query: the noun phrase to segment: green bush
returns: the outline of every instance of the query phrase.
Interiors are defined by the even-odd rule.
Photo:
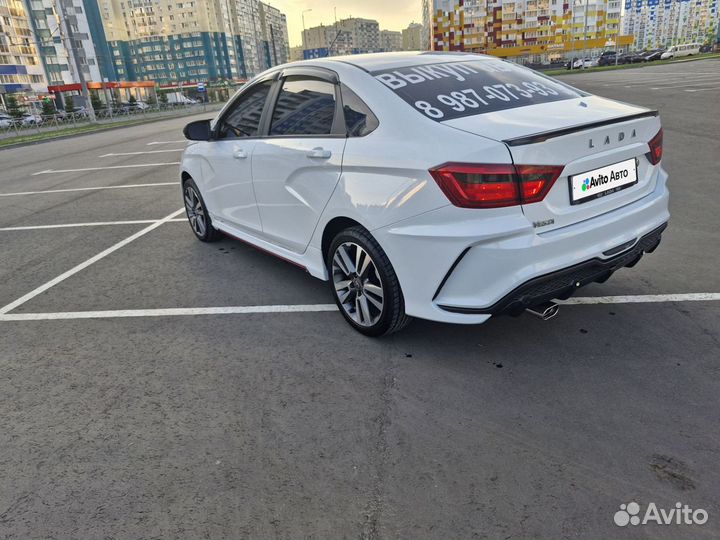
[[[99,110],[103,108],[104,106],[101,100],[96,92],[92,92],[90,96],[90,99],[93,110]]]
[[[6,106],[8,114],[14,118],[21,118],[23,114],[22,109],[18,106],[17,98],[13,95],[7,95],[5,99]]]
[[[47,99],[46,99],[42,101],[42,109],[41,114],[44,116],[50,116],[54,115],[56,111],[54,105],[51,100]]]

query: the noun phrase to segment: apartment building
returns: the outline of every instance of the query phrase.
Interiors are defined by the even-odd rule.
[[[351,36],[353,49],[363,53],[380,52],[381,48],[380,41],[380,30],[378,21],[370,19],[358,18],[349,18],[338,21],[337,25],[340,30],[348,32]]]
[[[597,50],[607,47],[626,47],[633,43],[633,37],[621,34],[621,0],[433,0],[429,18],[432,22],[432,48],[436,50],[459,50],[485,53],[503,57],[528,56],[531,61],[546,61]]]
[[[263,71],[273,66],[285,63],[289,61],[289,42],[286,15],[276,8],[262,2],[257,2],[260,27],[259,26],[261,45],[264,54],[260,57],[264,60],[259,71]]]
[[[29,18],[32,29],[39,45],[40,56],[49,84],[54,85],[68,84],[82,80],[89,81],[100,81],[104,78],[114,80],[114,72],[112,60],[103,29],[100,23],[98,5],[95,0],[29,0]],[[75,55],[68,54],[74,48]]]
[[[304,59],[353,54],[353,35],[348,31],[342,29],[336,25],[322,25],[303,30],[302,37],[303,44],[302,46]]]
[[[403,50],[403,39],[402,32],[398,31],[384,30],[380,30],[379,42],[380,40],[380,48],[383,52],[398,51]]]
[[[287,25],[284,13],[258,0],[97,0],[104,29],[110,48],[117,78],[129,80],[153,80],[163,84],[171,83],[179,80],[193,82],[223,79],[248,78],[273,65],[287,61],[288,55]]]
[[[28,10],[24,2],[20,0],[0,0],[0,100],[4,94],[17,93],[38,93],[47,91],[47,83],[40,55],[39,46],[31,26]]]
[[[302,37],[303,41],[304,59],[311,58],[351,54],[378,52],[382,50],[380,38],[379,22],[370,19],[351,18],[338,21],[332,25],[322,25],[303,30]]]
[[[294,61],[304,60],[304,50],[302,45],[298,46],[290,47],[289,54],[289,61],[293,62]]]
[[[429,42],[425,40],[425,30],[423,25],[418,23],[411,23],[408,27],[402,30],[402,49],[407,51],[420,50],[426,50]]]
[[[664,48],[677,44],[714,42],[718,30],[720,13],[718,0],[626,0],[624,8],[623,32],[634,36],[637,48],[644,49]]]

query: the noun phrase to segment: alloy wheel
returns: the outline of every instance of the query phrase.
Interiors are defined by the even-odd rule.
[[[367,251],[354,242],[345,242],[337,247],[332,260],[332,277],[335,290],[340,304],[351,319],[360,326],[367,327],[375,325],[381,317],[383,312],[384,298],[383,286],[375,264]]]
[[[203,237],[207,230],[207,221],[205,212],[200,197],[191,185],[186,185],[184,192],[184,201],[187,214],[189,220],[192,228],[199,237]]]

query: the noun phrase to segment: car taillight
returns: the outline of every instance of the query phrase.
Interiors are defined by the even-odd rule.
[[[543,199],[561,173],[563,166],[492,164],[476,164],[448,163],[429,170],[443,192],[454,206],[468,208],[489,208],[504,207],[537,202]]]
[[[658,164],[661,160],[663,152],[663,130],[661,127],[657,134],[649,141],[649,145],[650,151],[647,155],[648,160],[654,165]]]

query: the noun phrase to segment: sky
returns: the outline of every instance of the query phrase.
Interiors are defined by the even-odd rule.
[[[269,4],[283,12],[287,17],[290,46],[301,45],[302,21],[301,12],[308,9],[312,10],[304,14],[306,28],[323,24],[328,25],[334,23],[334,11],[336,7],[338,20],[351,17],[368,18],[378,20],[381,30],[401,30],[405,28],[412,22],[422,22],[421,11],[421,0],[264,0]]]

